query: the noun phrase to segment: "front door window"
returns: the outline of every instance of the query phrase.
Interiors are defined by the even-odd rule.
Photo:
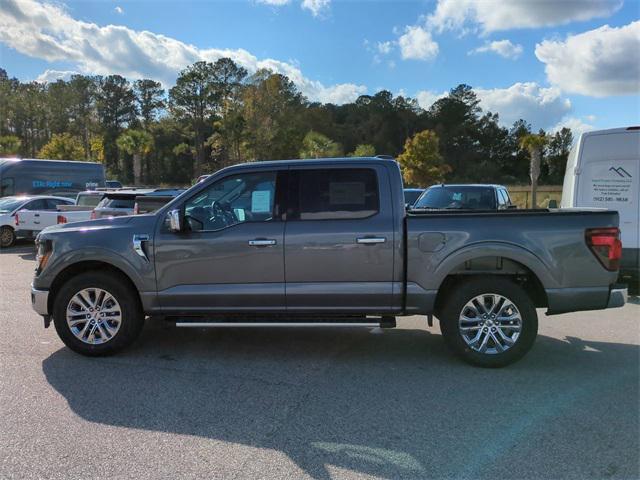
[[[217,231],[240,223],[255,222],[268,222],[274,220],[274,213],[276,178],[276,172],[253,172],[255,173],[240,174],[225,178],[213,184],[186,202],[185,207],[185,218],[191,231]]]

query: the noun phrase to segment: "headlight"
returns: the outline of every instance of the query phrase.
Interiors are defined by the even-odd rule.
[[[52,244],[50,240],[38,240],[37,243],[36,266],[36,275],[40,274],[45,267],[51,255],[52,251]]]

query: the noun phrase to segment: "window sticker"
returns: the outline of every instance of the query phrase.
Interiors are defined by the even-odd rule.
[[[365,184],[362,182],[331,182],[329,185],[329,201],[330,205],[342,205],[346,204],[351,205],[365,205]]]
[[[235,215],[239,222],[244,222],[245,220],[245,210],[242,208],[234,208],[233,210]]]
[[[271,211],[271,193],[268,189],[263,191],[253,191],[251,199],[251,213],[267,213]]]

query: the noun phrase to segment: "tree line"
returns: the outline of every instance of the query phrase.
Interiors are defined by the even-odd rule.
[[[50,83],[22,82],[0,69],[0,156],[86,160],[103,162],[110,177],[127,183],[148,184],[187,184],[200,175],[239,162],[277,159],[333,157],[350,155],[361,156],[383,154],[398,157],[408,184],[425,186],[436,181],[526,184],[533,180],[533,156],[537,159],[537,172],[541,184],[561,184],[567,156],[573,140],[571,131],[566,127],[555,133],[533,132],[525,119],[518,120],[509,129],[500,125],[498,114],[482,110],[477,96],[469,85],[460,84],[425,110],[413,99],[384,90],[372,95],[362,95],[351,103],[336,105],[309,101],[287,76],[267,70],[260,70],[251,75],[227,57],[214,62],[197,62],[181,71],[174,86],[167,91],[156,81],[149,79],[129,80],[119,75],[99,76],[76,75]],[[540,138],[540,142],[522,141],[527,138]]]

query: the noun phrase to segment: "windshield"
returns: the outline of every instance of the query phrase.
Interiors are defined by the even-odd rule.
[[[93,207],[97,206],[103,196],[98,194],[78,194],[76,202],[76,205],[80,206],[84,206]]]
[[[429,188],[418,200],[413,208],[450,209],[492,210],[497,209],[494,191],[493,187],[471,186],[439,186]]]
[[[28,200],[28,198],[22,197],[6,197],[4,198],[0,198],[0,214],[10,213]]]

